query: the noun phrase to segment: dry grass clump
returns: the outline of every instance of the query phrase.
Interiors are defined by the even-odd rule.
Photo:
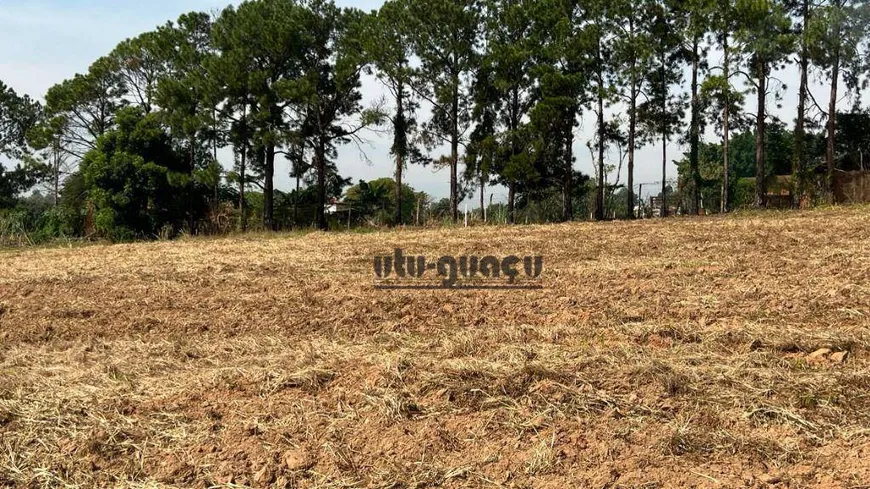
[[[402,230],[370,234],[320,234],[0,251],[0,487],[258,488],[417,487],[864,487],[870,479],[870,321],[870,251],[867,207],[795,213],[771,213],[674,221],[437,230]],[[372,286],[371,259],[396,247],[420,255],[544,255],[545,291],[376,291]]]

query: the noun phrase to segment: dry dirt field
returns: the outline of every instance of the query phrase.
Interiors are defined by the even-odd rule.
[[[176,487],[273,488],[402,487],[623,488],[715,487],[870,488],[870,208],[859,207],[798,213],[753,214],[723,218],[526,227],[244,237],[141,244],[0,251],[0,487]],[[445,254],[543,254],[545,291],[376,291],[373,286],[372,258],[398,247],[435,258]]]

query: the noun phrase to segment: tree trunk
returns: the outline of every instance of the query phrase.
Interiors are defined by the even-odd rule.
[[[838,87],[838,82],[840,66],[840,58],[839,47],[834,54],[833,64],[831,72],[831,82],[829,108],[829,112],[827,128],[828,133],[827,138],[826,160],[828,176],[827,174],[831,203],[834,203],[834,185],[836,165],[836,127]],[[839,31],[836,35],[839,36]]]
[[[638,87],[637,76],[637,57],[633,55],[631,61],[629,113],[628,156],[627,197],[627,215],[630,220],[636,218],[635,209],[634,177],[635,165],[637,114]],[[632,39],[635,39],[634,16],[630,14],[629,19],[629,30],[632,35]]]
[[[299,226],[299,217],[298,213],[300,193],[300,182],[301,178],[297,173],[296,180],[296,192],[294,198],[294,226]]]
[[[517,142],[516,132],[521,120],[519,113],[518,102],[518,90],[515,86],[511,93],[511,99],[509,116],[508,121],[508,127],[510,134],[511,157],[516,157],[521,151]],[[507,218],[508,224],[516,224],[516,196],[518,183],[516,178],[512,177],[509,182],[508,207],[508,214]]]
[[[397,227],[403,225],[403,204],[402,199],[403,195],[402,180],[405,161],[404,157],[406,148],[396,148],[396,192],[395,196],[396,204],[394,223]],[[396,121],[404,120],[404,85],[399,81],[398,85],[396,101],[397,106],[396,113]],[[405,135],[396,134],[395,136],[398,140],[401,135],[401,141],[405,141]],[[405,131],[404,123],[401,128],[396,127],[394,131]]]
[[[188,184],[187,201],[188,225],[189,232],[193,235],[196,235],[194,208],[194,195],[196,187],[194,177],[196,166],[196,150],[195,145],[196,135],[194,133],[190,135],[189,143],[190,147],[189,152],[189,174],[190,180]]]
[[[725,103],[723,112],[723,178],[722,193],[721,210],[724,214],[730,211],[730,179],[729,156],[730,128],[730,66],[728,38],[728,33],[725,32],[723,38],[724,66],[724,74],[726,86]]]
[[[326,149],[326,143],[319,137],[316,149],[315,162],[317,178],[317,208],[316,212],[317,220],[317,226],[319,230],[326,231],[328,227],[325,214],[326,198],[326,167],[325,163]]]
[[[213,123],[212,132],[213,130],[212,141],[213,157],[215,164],[219,165],[218,158],[218,137],[216,119],[217,121],[216,109],[213,109]],[[217,212],[220,199],[220,186],[221,180],[220,175],[215,185],[214,204],[214,211]]]
[[[798,111],[794,136],[793,177],[793,183],[796,187],[796,193],[799,200],[803,198],[806,188],[806,164],[805,147],[806,104],[808,97],[808,78],[809,56],[806,38],[806,31],[809,20],[809,0],[803,0],[802,7],[803,30],[801,44],[799,65],[800,75],[800,82],[798,102]]]
[[[661,213],[661,217],[664,218],[668,216],[669,212],[667,189],[667,130],[662,127],[662,194]]]
[[[488,222],[487,221],[487,214],[485,204],[486,180],[485,174],[481,171],[480,178],[480,196],[479,194],[480,201],[480,205],[482,218],[484,223]]]
[[[416,203],[415,224],[418,228],[421,224],[421,203],[422,197],[418,197]]]
[[[636,216],[642,218],[645,218],[645,204],[643,198],[643,184],[640,184],[639,187],[637,197],[638,202],[642,204],[641,206],[640,204],[640,214]]]
[[[662,135],[662,200],[661,217],[664,218],[668,216],[669,211],[667,189],[667,149],[668,131],[665,116],[667,112],[667,105],[668,93],[665,70],[665,60],[662,56],[660,60],[661,64],[660,69],[660,73],[663,93],[662,94],[662,107],[661,105],[662,123],[661,129]]]
[[[508,203],[508,217],[507,215],[508,224],[512,225],[516,223],[516,187],[517,185],[515,180],[511,180],[509,184]]]
[[[563,179],[563,187],[562,191],[563,195],[563,221],[568,222],[572,220],[574,216],[572,195],[573,185],[573,144],[574,140],[573,129],[573,120],[569,124],[567,133],[565,137],[565,173]]]
[[[758,80],[758,95],[757,100],[758,108],[757,112],[756,147],[756,208],[764,208],[766,205],[766,158],[765,143],[766,121],[766,83],[767,69],[766,64],[763,59],[759,58],[755,60]]]
[[[631,86],[630,107],[629,112],[628,157],[628,182],[627,186],[628,194],[627,215],[629,219],[636,219],[635,208],[634,179],[636,140],[637,114],[637,106],[638,91],[636,82],[632,79]]]
[[[242,105],[241,129],[241,141],[240,162],[239,199],[240,227],[242,232],[247,232],[247,227],[246,205],[245,194],[246,170],[247,144],[247,139],[248,135],[247,124],[247,103]]]
[[[61,169],[60,151],[59,147],[55,144],[53,148],[53,160],[54,158],[53,171],[54,175],[53,176],[53,206],[56,208],[59,204],[60,175]]]
[[[246,166],[246,161],[247,151],[246,144],[243,143],[241,150],[240,161],[239,196],[240,228],[243,233],[247,231],[246,200],[245,196]]]
[[[397,156],[396,169],[396,189],[395,193],[396,205],[394,221],[394,226],[403,226],[403,198],[402,200],[403,193],[403,170],[404,162],[402,156]]]
[[[264,186],[264,226],[267,230],[274,231],[278,229],[274,217],[274,179],[275,157],[275,147],[274,143],[270,143],[265,147]]]
[[[458,77],[454,77],[453,94],[451,112],[451,139],[450,184],[451,209],[453,224],[459,223],[459,210],[458,173],[459,151],[459,81]]]
[[[690,163],[693,186],[692,201],[692,210],[697,214],[701,215],[701,187],[702,183],[701,178],[699,164],[700,128],[700,101],[698,91],[699,61],[699,38],[693,39],[692,64],[691,97],[690,149]]]
[[[305,140],[303,137],[299,144],[299,151],[295,165],[294,174],[296,182],[295,191],[293,202],[293,227],[299,226],[299,217],[298,213],[301,181],[304,166],[305,144]]]
[[[603,92],[604,88],[604,83],[601,62],[600,39],[599,41],[597,55],[598,62],[597,74],[598,94],[597,92],[598,112],[598,118],[597,122],[598,128],[598,186],[596,200],[596,211],[595,216],[596,220],[601,221],[605,219],[604,196],[605,190],[604,159],[606,131],[604,117],[604,96]]]

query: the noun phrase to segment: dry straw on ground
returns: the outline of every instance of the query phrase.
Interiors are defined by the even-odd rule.
[[[725,218],[645,222],[239,238],[62,249],[26,249],[0,252],[0,487],[276,487],[621,487],[867,487],[870,482],[870,295],[870,213],[866,207],[790,214],[756,214]],[[371,258],[397,247],[435,258],[444,254],[544,255],[546,291],[374,291]]]

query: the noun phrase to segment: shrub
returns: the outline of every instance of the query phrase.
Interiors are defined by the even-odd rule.
[[[747,208],[754,207],[756,194],[754,178],[740,178],[734,187],[732,204],[733,208]]]

